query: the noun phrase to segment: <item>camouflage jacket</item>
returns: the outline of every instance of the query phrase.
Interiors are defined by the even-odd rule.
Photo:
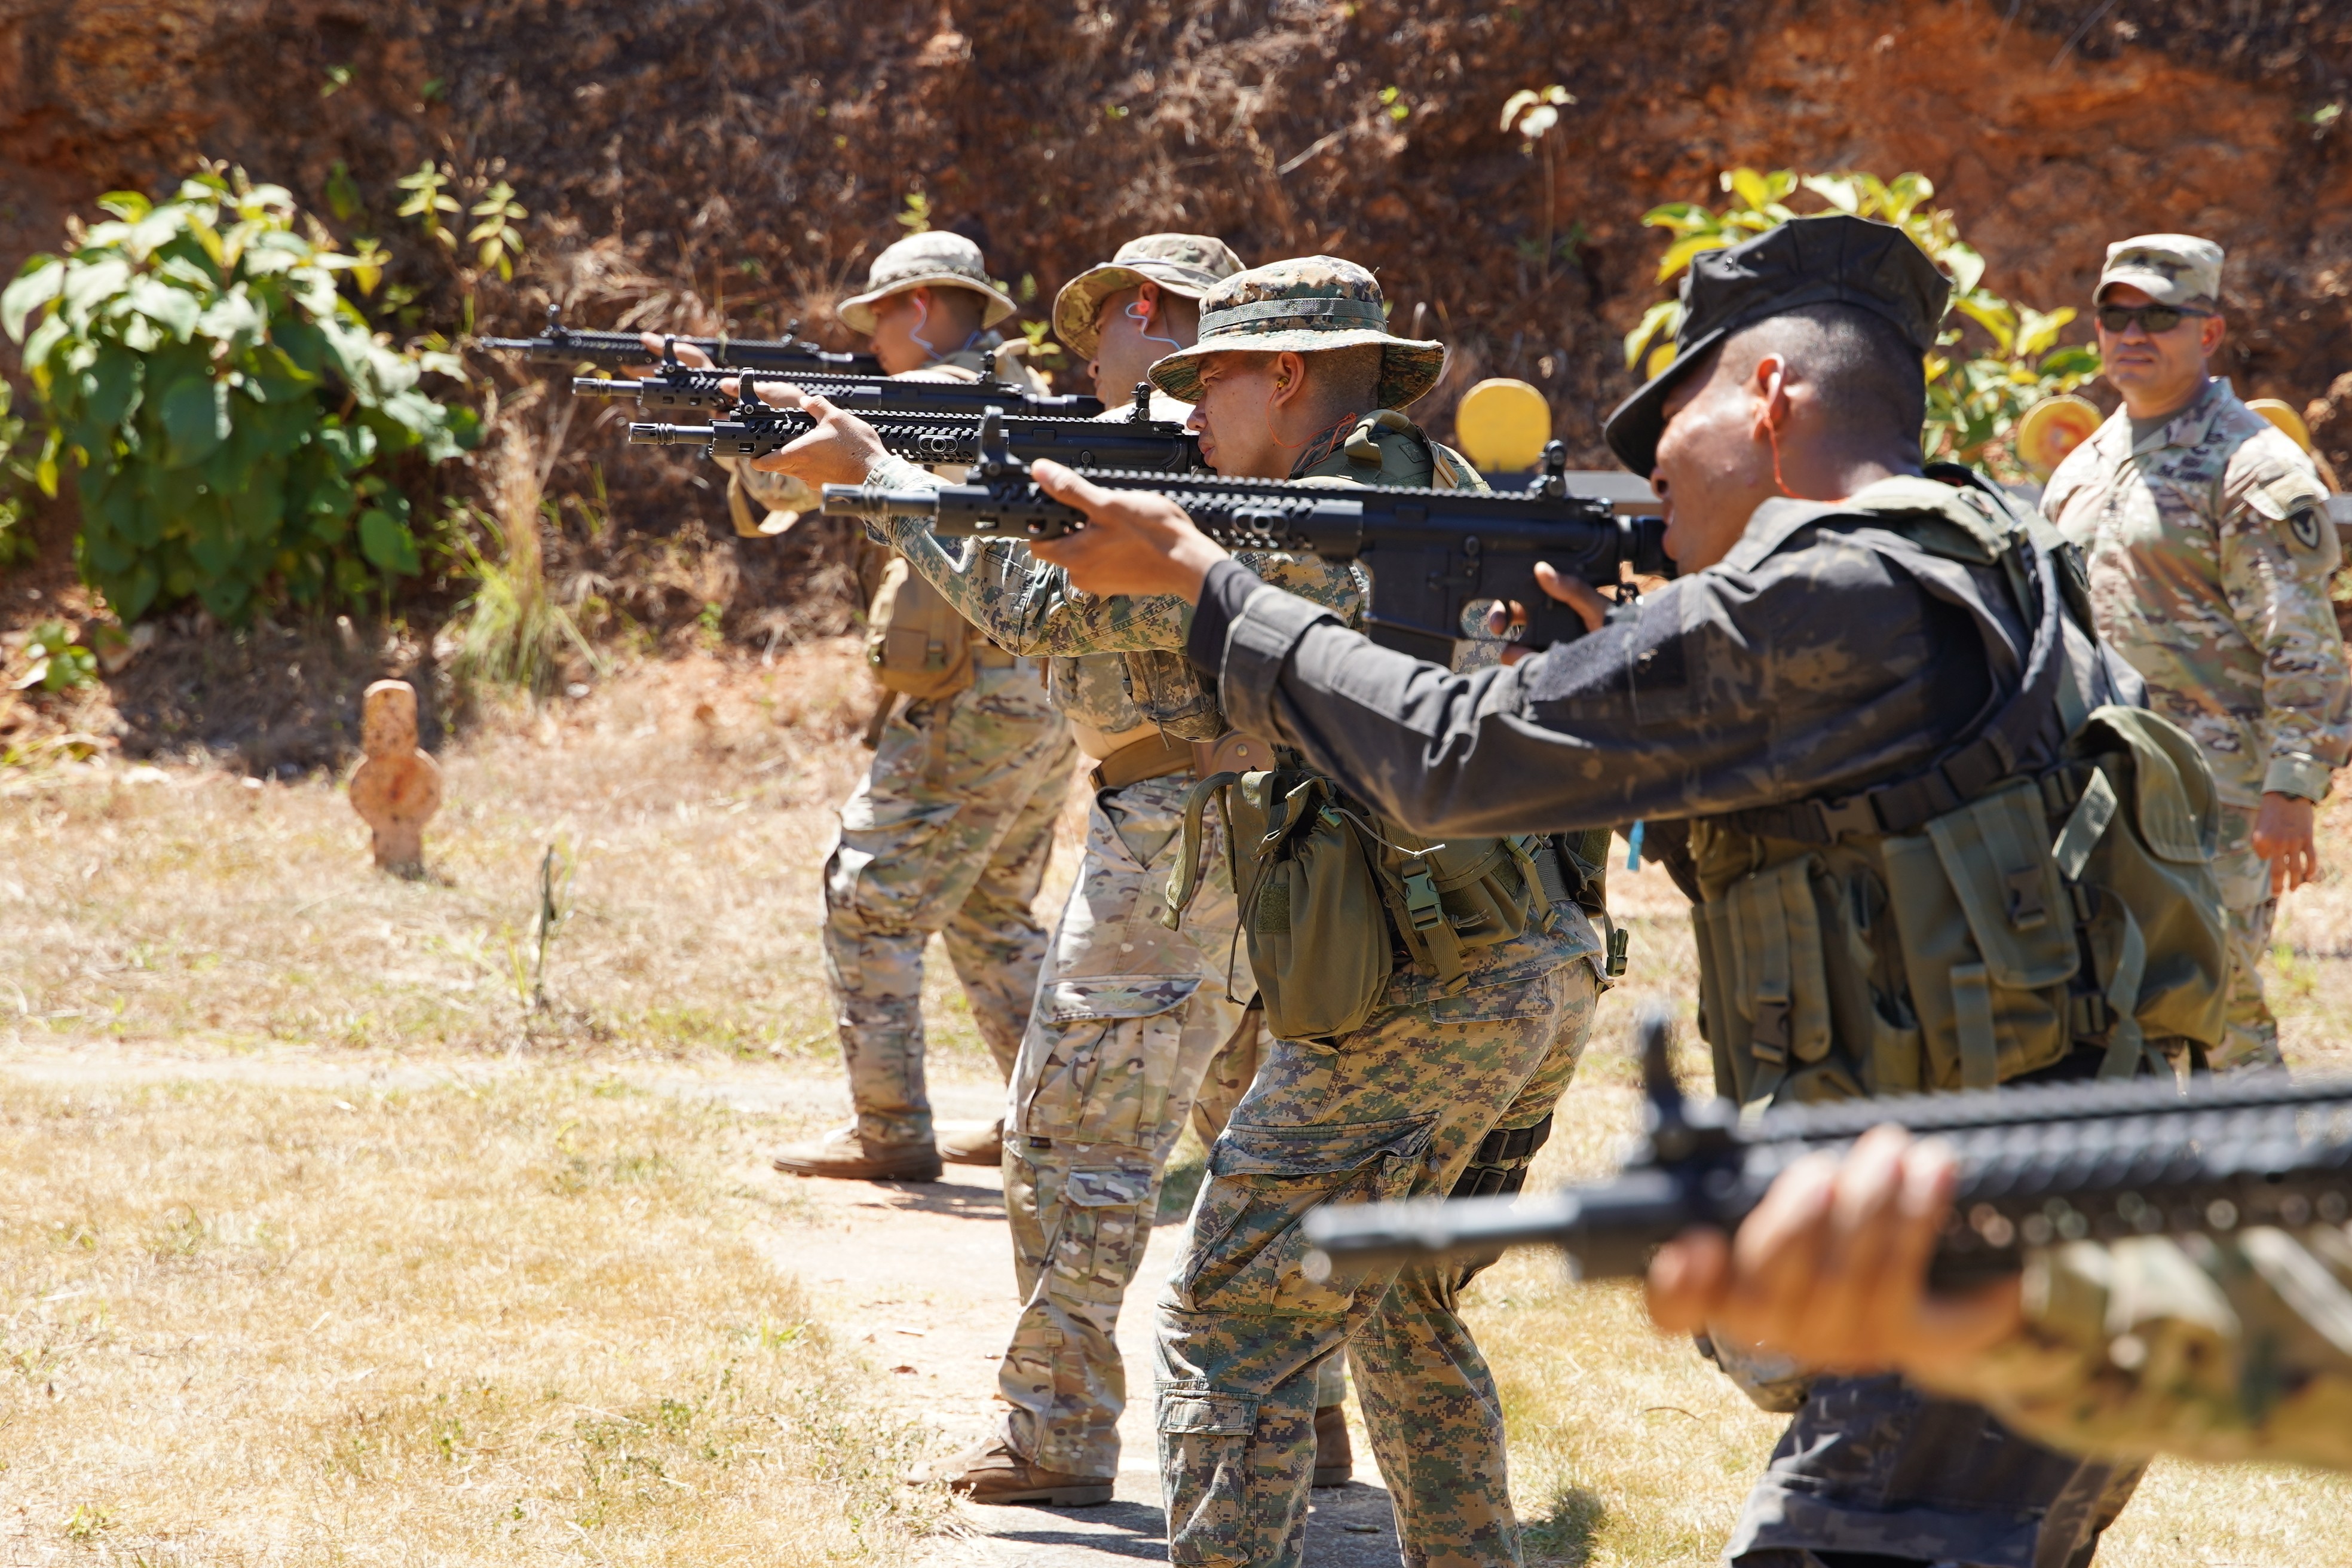
[[[1181,739],[1213,740],[1226,726],[1213,695],[1182,653],[1192,611],[1179,597],[1092,596],[1070,586],[1062,569],[1038,563],[1025,545],[1003,539],[942,543],[921,518],[899,517],[868,527],[874,537],[898,550],[992,641],[1013,653],[1050,658],[1048,692],[1079,723],[1113,734],[1151,723]],[[1308,449],[1293,470],[1293,479],[1428,487],[1443,477],[1447,488],[1486,488],[1466,459],[1429,439],[1402,416],[1384,410],[1336,432]],[[1360,619],[1366,587],[1358,569],[1284,552],[1242,552],[1235,558],[1266,582],[1331,609],[1350,626]],[[869,472],[869,482],[904,488],[938,482],[904,460],[884,458]]]
[[[2352,741],[2345,649],[2327,594],[2340,552],[2314,467],[2292,441],[2251,410],[2219,379],[2158,431],[2134,444],[2128,416],[2120,410],[2060,465],[2042,499],[2045,516],[2084,553],[2098,631],[2147,681],[2151,705],[2199,740],[2226,802],[2251,808],[2266,791],[2321,799]]]
[[[1984,1403],[2016,1428],[2053,1447],[2113,1455],[2177,1454],[2203,1460],[2285,1460],[2352,1471],[2352,1240],[2342,1228],[2318,1226],[2294,1233],[2257,1226],[2224,1239],[2141,1237],[2108,1244],[2072,1243],[2032,1258],[2025,1278],[2026,1324],[2020,1333],[1937,1383],[1941,1391]]]

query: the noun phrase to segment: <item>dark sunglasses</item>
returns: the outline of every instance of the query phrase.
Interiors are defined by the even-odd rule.
[[[2129,331],[2136,321],[2151,335],[2168,332],[2187,318],[2205,318],[2214,312],[2161,305],[2137,307],[2100,305],[2095,312],[2098,325],[2109,333],[2120,335]]]

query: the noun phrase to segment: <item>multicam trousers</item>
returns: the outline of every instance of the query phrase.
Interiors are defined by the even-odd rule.
[[[1131,784],[1097,795],[1078,875],[1053,938],[1011,1086],[1003,1151],[1006,1197],[1024,1308],[999,1373],[1007,1444],[1050,1470],[1097,1477],[1116,1473],[1126,1378],[1115,1335],[1121,1303],[1149,1241],[1161,1174],[1189,1114],[1204,1141],[1213,1139],[1255,1068],[1258,1014],[1243,1006],[1255,988],[1234,939],[1237,912],[1213,813],[1202,846],[1209,874],[1178,931],[1162,926],[1163,894],[1181,851],[1181,826],[1189,774]]]
[[[1303,1274],[1302,1215],[1322,1203],[1388,1200],[1449,1193],[1491,1131],[1530,1128],[1548,1118],[1571,1077],[1591,1026],[1598,993],[1593,934],[1580,915],[1570,915],[1552,934],[1538,930],[1475,955],[1466,981],[1449,993],[1432,976],[1400,972],[1366,1026],[1334,1048],[1276,1039],[1217,1143],[1157,1317],[1158,1424],[1171,1563],[1210,1568],[1296,1568],[1302,1559],[1318,1368],[1344,1345],[1358,1384],[1371,1445],[1393,1500],[1407,1564],[1476,1568],[1520,1563],[1517,1528],[1508,1501],[1501,1413],[1490,1373],[1455,1309],[1463,1268],[1385,1268],[1315,1282]]]
[[[2269,951],[2278,902],[2272,889],[2272,863],[2252,852],[2252,837],[2256,810],[2223,805],[2218,809],[2220,834],[2212,866],[2230,920],[2230,968],[2223,1042],[2210,1058],[2213,1068],[2281,1065],[2276,1022],[2264,997],[2259,965]]]
[[[839,838],[825,865],[824,948],[858,1131],[868,1142],[887,1144],[928,1142],[933,1135],[924,1070],[924,1038],[920,1003],[923,949],[929,933],[941,932],[982,1037],[1009,1074],[1030,1005],[1045,939],[1032,912],[1076,759],[1067,723],[1048,704],[1038,675],[1024,662],[980,668],[972,686],[949,698],[911,702],[887,726],[866,774],[840,812]]]

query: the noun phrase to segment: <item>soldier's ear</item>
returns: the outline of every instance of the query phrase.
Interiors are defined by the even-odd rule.
[[[2200,352],[2209,358],[2219,349],[2226,335],[2226,320],[2218,312],[2199,321]]]

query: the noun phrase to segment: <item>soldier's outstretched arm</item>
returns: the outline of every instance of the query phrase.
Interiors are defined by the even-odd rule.
[[[1268,586],[1198,534],[1171,504],[1162,514],[1043,463],[1039,481],[1088,512],[1091,525],[1037,551],[1071,567],[1079,585],[1196,594],[1200,601],[1186,647],[1193,663],[1220,679],[1220,700],[1234,726],[1287,742],[1380,809],[1425,834],[1572,831],[1649,817],[1679,819],[1788,801],[1924,767],[1990,695],[1979,637],[1961,612],[1866,546],[1837,534],[1775,552],[1751,570],[1712,566],[1616,610],[1600,630],[1510,666],[1458,674],[1373,644],[1315,604]]]
[[[2108,1244],[2080,1241],[2032,1256],[2024,1276],[1956,1300],[1928,1295],[1926,1271],[1951,1192],[1952,1163],[1937,1146],[1888,1126],[1868,1134],[1843,1160],[1813,1157],[1787,1171],[1734,1237],[1696,1231],[1660,1249],[1649,1277],[1649,1304],[1660,1327],[1681,1332],[1700,1327],[1831,1370],[1858,1373],[1896,1370],[1934,1392],[1986,1405],[2020,1431],[2057,1447],[2126,1458],[2167,1453],[2210,1460],[2264,1459],[2352,1470],[2352,1242],[2340,1228],[2249,1229],[2227,1238],[2142,1237]]]

